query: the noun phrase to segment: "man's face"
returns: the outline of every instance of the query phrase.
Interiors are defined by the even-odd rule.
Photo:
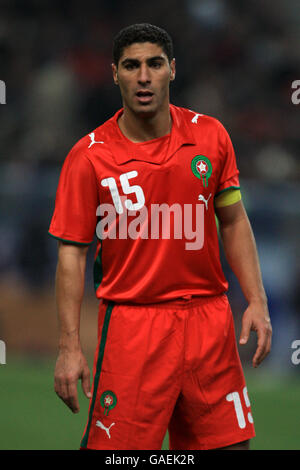
[[[140,115],[148,116],[152,116],[169,103],[169,84],[175,77],[175,58],[169,63],[167,56],[159,45],[147,42],[145,43],[135,43],[125,48],[117,66],[112,64],[114,82],[119,86],[123,101],[124,108],[128,108],[133,112]]]

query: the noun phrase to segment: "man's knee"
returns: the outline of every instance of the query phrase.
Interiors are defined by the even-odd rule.
[[[235,444],[220,448],[214,450],[250,450],[250,440],[246,440]]]

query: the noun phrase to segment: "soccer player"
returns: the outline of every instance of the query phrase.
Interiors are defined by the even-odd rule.
[[[114,40],[112,72],[114,82],[120,89],[123,106],[115,115],[76,143],[65,160],[58,185],[55,208],[48,233],[59,240],[56,280],[56,294],[59,324],[59,351],[55,371],[55,391],[74,413],[79,411],[77,383],[81,380],[84,393],[90,400],[89,412],[81,443],[81,449],[160,449],[168,428],[171,449],[248,449],[250,440],[255,434],[248,393],[238,353],[231,309],[226,294],[228,284],[221,267],[219,252],[219,233],[230,266],[237,277],[248,304],[243,315],[240,344],[246,344],[252,329],[257,333],[257,345],[252,364],[256,368],[270,351],[272,330],[253,233],[242,202],[235,154],[228,133],[217,119],[170,104],[169,89],[175,75],[172,40],[164,30],[150,24],[136,24],[123,29]],[[93,369],[93,383],[91,389],[89,369],[80,345],[80,310],[83,297],[87,250],[97,233],[94,271],[96,295],[99,299],[98,340]]]

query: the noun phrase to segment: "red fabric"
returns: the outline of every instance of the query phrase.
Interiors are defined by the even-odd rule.
[[[170,449],[211,449],[226,446],[252,438],[255,434],[251,411],[245,389],[246,385],[237,349],[232,315],[226,294],[216,297],[198,298],[145,306],[115,305],[112,310],[105,344],[101,343],[102,332],[107,306],[106,302],[100,303],[99,314],[99,340],[94,363],[94,377],[98,376],[98,381],[94,383],[92,405],[89,411],[89,425],[87,435],[85,430],[85,446],[89,449],[148,450],[160,449],[166,432],[169,427]],[[116,398],[111,408],[106,410],[101,399],[107,391]],[[99,369],[99,355],[103,352],[103,361]],[[103,427],[109,430],[109,435]]]
[[[97,297],[120,302],[134,302],[141,304],[165,301],[188,295],[198,296],[217,295],[226,291],[228,285],[223,273],[219,257],[219,244],[213,202],[215,195],[230,186],[239,185],[237,167],[233,148],[229,136],[220,122],[213,118],[170,105],[172,120],[171,135],[141,144],[134,144],[123,136],[117,124],[122,108],[112,118],[79,141],[72,149],[63,166],[57,192],[55,208],[49,231],[55,237],[79,243],[91,243],[100,226],[96,214],[97,207],[108,205],[115,211],[113,220],[109,226],[109,237],[97,241],[97,265],[102,271],[96,293]],[[164,221],[152,209],[162,204],[174,208]],[[192,163],[196,157],[198,170],[192,171]],[[102,219],[105,231],[107,216],[105,212]],[[115,207],[122,212],[117,214]],[[201,167],[204,173],[199,173]]]
[[[50,227],[50,233],[62,239],[87,244],[92,243],[94,238],[96,222],[97,222],[96,209],[99,203],[99,197],[97,189],[97,180],[90,160],[82,153],[77,148],[73,148],[66,159],[62,168],[55,203],[55,208]]]

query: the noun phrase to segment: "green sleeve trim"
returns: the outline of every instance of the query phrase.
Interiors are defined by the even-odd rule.
[[[52,234],[48,231],[48,234],[52,237],[56,239],[64,242],[65,243],[69,244],[73,244],[81,246],[88,246],[92,244],[93,242],[86,243],[82,242],[79,242],[71,240],[64,239],[56,236]]]
[[[94,267],[93,271],[94,277],[94,288],[96,292],[97,290],[100,285],[102,281],[103,276],[102,259],[102,245],[101,245],[96,259],[94,263]]]
[[[239,190],[241,189],[240,186],[231,186],[229,187],[224,189],[217,193],[214,197],[217,197],[222,193],[230,189],[235,189]]]

